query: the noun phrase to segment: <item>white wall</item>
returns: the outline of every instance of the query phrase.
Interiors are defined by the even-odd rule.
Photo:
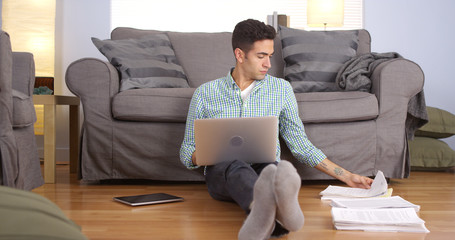
[[[365,28],[370,31],[372,38],[372,50],[378,52],[396,51],[419,64],[425,73],[426,80],[424,89],[426,95],[427,105],[441,108],[455,113],[455,100],[452,96],[455,89],[455,77],[451,75],[449,69],[453,69],[451,56],[455,56],[455,46],[451,43],[455,37],[455,13],[455,1],[449,0],[428,1],[424,0],[364,0],[365,14]],[[138,11],[138,7],[124,10],[136,13],[143,12],[148,15],[142,17],[149,28],[179,31],[230,31],[238,21],[248,18],[254,18],[265,21],[266,15],[276,10],[282,13],[274,4],[292,0],[277,1],[271,0],[253,0],[248,2],[257,6],[245,8],[240,0],[224,1],[201,0],[189,1],[184,0],[180,5],[178,0],[156,1],[156,8]],[[105,59],[92,44],[90,37],[96,37],[102,39],[109,38],[111,27],[110,14],[111,0],[57,0],[56,33],[56,69],[55,84],[57,94],[71,94],[64,83],[64,76],[66,69],[71,62],[84,57],[94,57]],[[57,148],[64,150],[68,148],[67,107],[60,107],[58,116],[57,141]],[[455,150],[455,137],[445,139]],[[67,153],[65,153],[59,160],[67,159]]]
[[[78,59],[85,57],[94,57],[104,59],[104,56],[92,45],[90,37],[95,36],[102,38],[109,38],[110,30],[110,0],[76,0],[56,0],[56,32],[55,75],[54,86],[55,94],[66,95],[73,95],[66,86],[64,77],[67,68],[69,64]],[[69,121],[68,115],[69,111],[67,106],[58,106],[57,113],[57,121],[56,148],[57,161],[69,161],[69,129],[68,125]],[[37,142],[41,155],[43,143],[42,136],[37,136]]]
[[[451,0],[439,0],[435,1],[421,0],[365,0],[364,8],[365,12],[364,17],[365,27],[370,33],[372,37],[372,51],[379,52],[395,51],[407,58],[419,64],[423,70],[425,75],[425,84],[424,89],[427,106],[437,107],[448,111],[455,114],[455,77],[452,71],[454,68],[455,44],[454,46],[455,32],[455,1]],[[444,139],[453,149],[455,149],[455,137]]]

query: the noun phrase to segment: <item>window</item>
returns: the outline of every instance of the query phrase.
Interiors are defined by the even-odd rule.
[[[286,0],[284,1],[280,1],[280,6],[278,6],[278,14],[285,14],[291,16],[290,23],[290,27],[295,28],[310,30],[321,30],[324,28],[312,28],[307,26],[307,1],[305,0],[298,1],[294,0]],[[335,28],[328,28],[328,30],[340,30],[359,29],[363,28],[363,0],[344,0],[344,26]]]
[[[236,23],[248,18],[253,18],[266,22],[267,16],[272,14],[275,10],[280,14],[285,14],[290,16],[290,27],[294,28],[311,29],[317,30],[317,28],[308,28],[306,25],[306,0],[224,0],[220,1],[206,0],[171,0],[161,1],[139,0],[111,0],[111,29],[122,26],[125,27],[133,27],[143,29],[150,29],[188,32],[193,31],[209,32],[232,31]],[[341,29],[356,29],[363,28],[363,0],[344,0],[345,4],[344,26],[340,28],[330,28],[330,30]]]

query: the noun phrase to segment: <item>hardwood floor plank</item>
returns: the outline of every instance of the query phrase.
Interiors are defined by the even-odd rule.
[[[148,182],[99,184],[78,182],[75,174],[69,174],[69,165],[57,165],[57,184],[46,184],[32,191],[44,196],[57,204],[67,216],[81,226],[84,234],[91,239],[214,239],[235,239],[246,215],[238,206],[232,203],[213,200],[208,193],[204,183],[186,183]],[[422,219],[426,221],[426,226],[431,232],[427,234],[413,233],[385,233],[353,231],[338,231],[334,229],[331,216],[329,204],[320,200],[319,192],[326,188],[329,184],[343,185],[336,181],[304,181],[299,194],[299,201],[305,216],[305,225],[300,231],[290,234],[281,239],[413,239],[452,239],[455,234],[455,170],[443,172],[412,172],[410,179],[391,179],[389,186],[394,189],[393,195],[398,195],[413,203],[422,206],[419,214]],[[137,195],[158,192],[164,192],[183,197],[185,201],[165,204],[131,207],[111,200],[115,196]]]

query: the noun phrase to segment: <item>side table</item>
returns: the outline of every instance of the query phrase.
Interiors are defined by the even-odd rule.
[[[69,120],[70,131],[69,135],[70,151],[70,173],[76,173],[78,165],[79,143],[79,109],[80,101],[78,97],[73,96],[51,95],[33,95],[33,101],[35,105],[44,105],[44,177],[45,183],[55,183],[56,163],[55,155],[56,151],[56,105],[69,105]]]

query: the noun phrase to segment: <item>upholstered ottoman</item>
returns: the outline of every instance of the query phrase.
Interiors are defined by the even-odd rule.
[[[58,240],[63,239],[68,240],[72,239],[76,240],[83,239],[87,239],[81,232],[80,227],[66,217],[59,207],[47,199],[35,193],[2,186],[0,186],[0,239],[19,239],[24,240],[28,239],[32,240],[47,239]]]

